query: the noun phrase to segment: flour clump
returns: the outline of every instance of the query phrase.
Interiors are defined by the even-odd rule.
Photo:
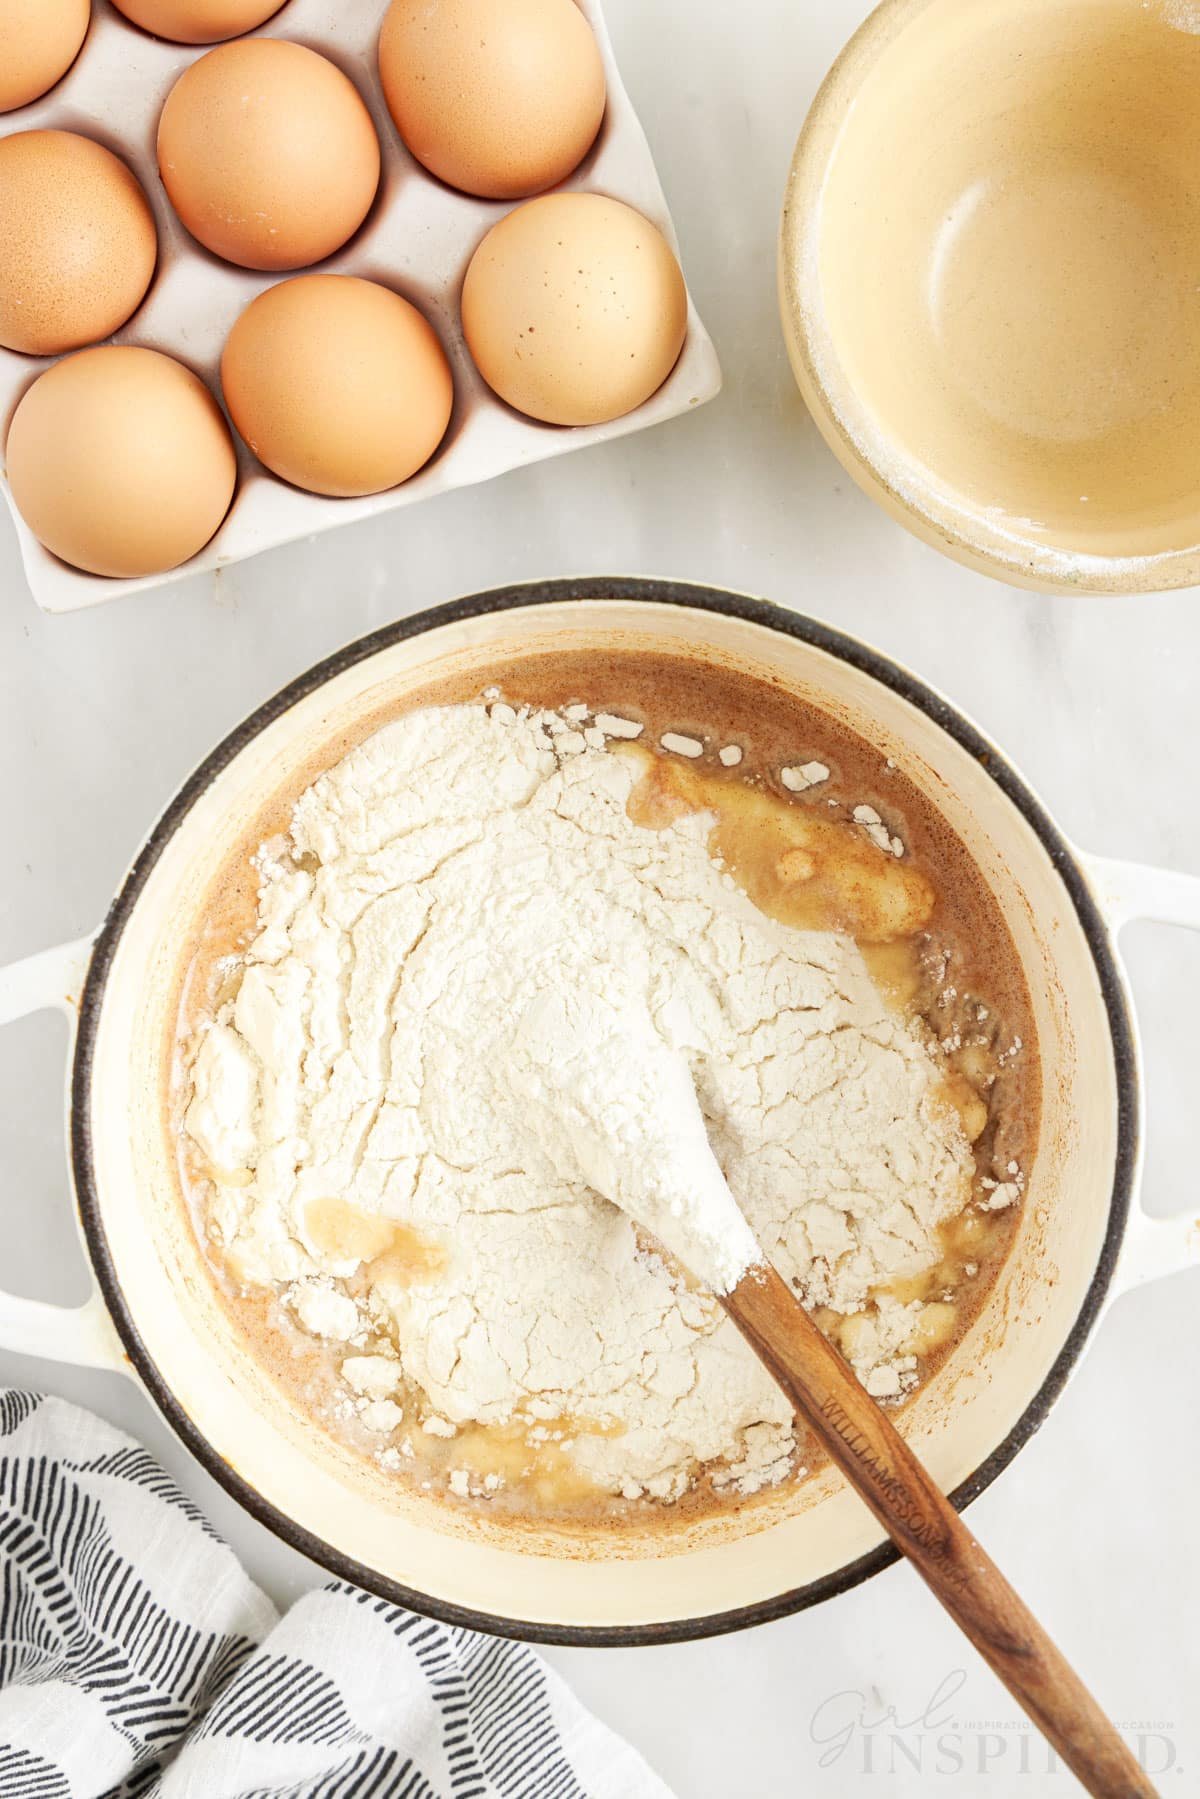
[[[690,1071],[714,1156],[762,1249],[808,1305],[855,1317],[850,1360],[873,1394],[895,1398],[913,1384],[919,1302],[902,1303],[885,1289],[938,1263],[938,1228],[970,1200],[973,1156],[953,1111],[934,1102],[941,1071],[917,1028],[885,1005],[853,940],[838,933],[791,930],[760,913],[708,853],[709,818],[693,813],[655,831],[632,822],[626,809],[649,752],[616,746],[634,730],[613,717],[563,716],[500,703],[426,708],[387,724],[314,782],[296,803],[287,837],[263,846],[256,929],[239,958],[239,983],[202,1032],[191,1068],[185,1127],[208,1182],[208,1226],[225,1264],[245,1287],[274,1289],[305,1332],[340,1346],[348,1393],[382,1443],[391,1424],[455,1440],[536,1431],[601,1493],[675,1501],[705,1472],[715,1488],[753,1493],[794,1468],[797,1448],[789,1406],[712,1297],[590,1185],[569,1129],[531,1096],[529,1068],[551,1066],[564,1007],[611,1105],[628,1104],[602,1023],[616,1005],[651,1054]],[[730,1284],[746,1264],[746,1243],[723,1244],[706,1270],[712,1285]],[[496,1486],[460,1476],[452,1489],[490,1494]],[[412,1452],[399,1442],[384,1466]]]

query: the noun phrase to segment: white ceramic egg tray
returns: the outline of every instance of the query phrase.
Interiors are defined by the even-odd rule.
[[[406,484],[379,495],[346,501],[317,497],[292,488],[268,473],[237,438],[240,483],[230,512],[208,547],[173,572],[137,580],[109,580],[75,571],[42,548],[17,513],[5,478],[2,488],[16,524],[26,573],[36,602],[47,612],[67,612],[249,557],[263,550],[493,477],[507,470],[657,424],[715,396],[721,384],[715,349],[689,300],[689,331],[681,357],[664,386],[635,412],[605,425],[567,429],[532,422],[497,400],[480,377],[463,342],[458,297],[470,256],[485,233],[514,203],[475,200],[439,184],[407,153],[387,112],[378,80],[375,42],[389,0],[289,0],[257,35],[291,38],[325,54],[351,77],[371,111],[384,154],[380,190],[368,219],[346,246],[319,267],[380,280],[414,302],[434,324],[452,362],[456,399],[449,430],[435,458]],[[155,142],[160,109],[178,74],[204,51],[159,41],[131,26],[103,0],[94,0],[90,35],[68,76],[37,103],[0,117],[0,136],[41,126],[74,130],[103,142],[129,162],[149,195],[159,233],[159,263],[147,299],[112,341],[165,350],[195,370],[219,397],[218,365],[229,328],[254,295],[286,276],[250,272],[220,261],[191,240],[169,205],[157,173]],[[679,247],[644,133],[621,82],[597,0],[578,0],[602,50],[608,86],[608,109],[595,146],[563,188],[599,192],[624,200],[651,219]],[[50,360],[0,351],[0,417],[5,431],[22,394]]]

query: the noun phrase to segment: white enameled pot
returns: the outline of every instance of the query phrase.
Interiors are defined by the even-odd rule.
[[[655,580],[597,579],[540,583],[484,594],[402,621],[346,649],[285,689],[234,732],[184,785],[142,847],[98,934],[0,972],[0,1021],[57,1005],[75,1022],[69,1089],[69,1145],[80,1230],[98,1284],[91,1300],[76,1311],[0,1296],[0,1347],[134,1374],[182,1440],[247,1509],[299,1549],[365,1588],[459,1624],[542,1640],[577,1643],[669,1641],[766,1620],[842,1590],[895,1558],[871,1516],[831,1470],[769,1499],[747,1519],[711,1521],[663,1533],[578,1539],[500,1522],[474,1523],[399,1484],[322,1433],[254,1359],[216,1293],[182,1202],[160,1094],[179,951],[192,935],[212,872],[274,789],[352,722],[446,676],[491,676],[508,655],[621,647],[694,655],[770,677],[859,730],[917,781],[967,846],[998,899],[1024,965],[1035,1010],[1043,1066],[1042,1135],[1011,1255],[970,1335],[902,1415],[914,1447],[961,1506],[981,1492],[1044,1420],[1106,1305],[1119,1290],[1200,1255],[1191,1218],[1152,1222],[1138,1208],[1142,1111],[1138,1040],[1115,939],[1125,921],[1142,916],[1200,928],[1200,880],[1087,857],[1071,848],[1006,757],[948,702],[878,654],[812,620],[736,594]]]

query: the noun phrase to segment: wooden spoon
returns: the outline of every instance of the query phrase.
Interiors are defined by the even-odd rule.
[[[833,1459],[954,1620],[1092,1796],[1108,1799],[1155,1794],[1154,1786],[1097,1702],[906,1444],[881,1408],[877,1406],[774,1268],[760,1260],[720,1299],[725,1310]]]
[[[1105,1799],[1154,1797],[1154,1788],[1110,1721],[894,1428],[767,1261],[714,1156],[687,1060],[667,1046],[648,1011],[619,990],[599,992],[578,984],[537,994],[520,1018],[507,1072],[522,1100],[538,1111],[590,1185],[647,1230],[708,1286],[827,1451],[943,1605],[1090,1793]]]

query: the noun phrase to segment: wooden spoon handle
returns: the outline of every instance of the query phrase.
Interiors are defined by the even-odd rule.
[[[1041,1626],[987,1555],[880,1408],[875,1404],[775,1270],[759,1263],[723,1299],[726,1310],[833,1459],[968,1638],[1092,1795],[1115,1799],[1138,1795],[1154,1799],[1155,1789],[1122,1738]]]

